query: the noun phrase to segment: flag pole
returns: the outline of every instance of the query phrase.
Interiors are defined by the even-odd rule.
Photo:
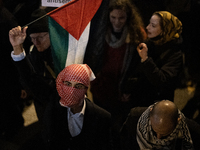
[[[30,22],[22,27],[23,28],[30,25],[43,18],[47,16],[48,14],[48,13],[36,19],[31,22]]]
[[[67,5],[73,4],[73,3],[77,1],[78,0],[73,0],[65,4],[64,5],[57,8],[53,10],[38,18],[27,24],[22,27],[23,28],[30,25],[39,20],[47,16],[48,15],[49,15],[54,12],[62,8],[63,7],[65,7]]]

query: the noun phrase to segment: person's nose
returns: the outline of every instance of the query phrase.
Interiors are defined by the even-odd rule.
[[[33,40],[32,41],[34,45],[39,45],[40,43],[40,42],[37,38]]]
[[[147,25],[146,27],[147,31],[149,29],[149,25]]]
[[[120,22],[120,20],[118,19],[117,20],[116,18],[115,23],[117,26]]]

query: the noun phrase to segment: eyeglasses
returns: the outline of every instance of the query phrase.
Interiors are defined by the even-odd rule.
[[[42,41],[43,39],[48,33],[44,34],[43,36],[31,37],[30,35],[30,37],[32,41],[37,40],[38,41]]]

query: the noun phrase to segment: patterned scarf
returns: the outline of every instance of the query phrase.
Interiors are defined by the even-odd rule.
[[[58,93],[61,98],[60,100],[60,104],[63,106],[71,107],[78,104],[82,101],[83,101],[87,89],[77,89],[74,87],[69,87],[65,85],[64,86],[64,81],[71,81],[80,83],[86,86],[87,88],[90,84],[90,81],[94,80],[95,77],[92,71],[88,65],[84,64],[85,65],[79,64],[72,64],[63,69],[59,74],[56,81],[56,85]]]
[[[185,117],[179,110],[179,115],[181,118],[173,132],[164,139],[157,139],[155,135],[151,126],[150,115],[150,110],[153,106],[152,104],[141,116],[138,122],[137,127],[137,141],[141,150],[175,150],[176,144],[180,139],[182,142],[182,150],[193,150],[193,146],[192,141],[189,130],[185,122]]]
[[[155,44],[161,45],[165,43],[174,39],[175,39],[179,38],[181,33],[182,33],[182,24],[180,20],[175,16],[170,13],[171,12],[163,11],[159,11],[157,12],[156,12],[152,15],[156,14],[159,15],[162,19],[161,18],[161,23],[163,27],[161,35],[160,34],[159,39],[154,41]]]

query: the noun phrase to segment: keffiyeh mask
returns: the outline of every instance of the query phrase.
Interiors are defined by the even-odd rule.
[[[94,80],[95,78],[95,77],[92,71],[88,65],[86,64],[73,64],[68,66],[59,73],[57,78],[56,81],[56,85],[58,93],[61,98],[60,100],[60,104],[63,106],[72,107],[81,103],[84,99],[85,93],[87,92],[87,88],[80,88],[68,86],[64,84],[64,81],[71,81],[75,82],[80,83],[87,87],[90,85],[90,81]]]

